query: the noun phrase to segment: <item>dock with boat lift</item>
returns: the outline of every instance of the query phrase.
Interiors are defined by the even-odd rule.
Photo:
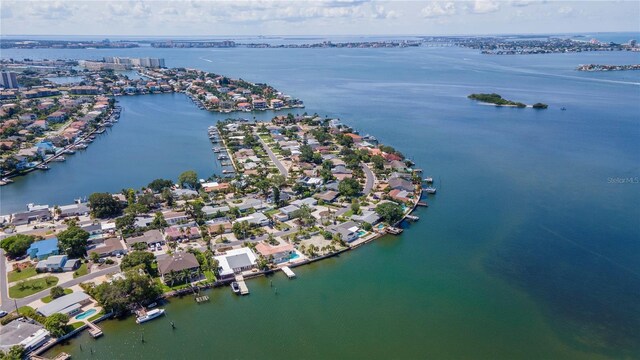
[[[406,219],[407,219],[411,221],[418,221],[419,219],[419,217],[414,215],[406,215]]]
[[[87,322],[87,323],[89,330],[88,330],[90,335],[94,338],[96,338],[102,336],[103,334],[102,330],[96,325],[90,321]]]
[[[244,280],[244,277],[241,275],[236,275],[235,279],[240,289],[240,295],[245,295],[249,294],[249,290]]]
[[[287,266],[283,266],[281,269],[289,279],[292,279],[296,277],[296,274]]]

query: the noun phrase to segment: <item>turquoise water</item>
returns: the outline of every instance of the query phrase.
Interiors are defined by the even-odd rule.
[[[365,235],[366,233],[367,235],[367,232],[362,230],[360,230],[357,232],[359,237],[361,237]]]
[[[291,254],[289,259],[292,260],[299,258],[300,256],[297,252],[293,252],[295,253]]]
[[[280,276],[247,281],[252,295],[240,298],[223,289],[209,292],[212,302],[198,307],[191,298],[173,299],[166,307],[178,329],[159,323],[137,328],[132,318],[101,323],[106,336],[97,341],[84,334],[60,349],[79,359],[90,358],[89,346],[96,351],[92,358],[193,358],[212,351],[220,358],[290,358],[292,347],[303,358],[565,359],[636,358],[640,351],[640,241],[640,184],[615,180],[640,177],[640,76],[638,72],[580,73],[573,69],[583,63],[640,64],[640,53],[588,53],[523,56],[483,56],[471,50],[452,48],[378,49],[147,49],[122,50],[4,50],[2,57],[97,58],[104,56],[165,56],[168,66],[189,66],[270,84],[305,101],[307,112],[337,117],[405,153],[434,180],[439,193],[428,198],[429,207],[416,210],[421,221],[407,224],[402,236],[381,238],[355,251],[309,266],[296,268],[296,282]],[[90,146],[47,172],[34,173],[0,189],[0,214],[23,208],[27,202],[56,204],[97,191],[118,191],[125,186],[141,187],[158,176],[174,178],[189,167],[203,176],[221,171],[206,139],[206,128],[225,116],[198,111],[184,96],[178,94],[120,98],[124,111],[120,122]],[[507,98],[529,103],[548,102],[549,110],[511,109],[480,105],[465,98],[472,92],[497,92]],[[241,115],[269,119],[270,113]],[[143,330],[146,343],[139,342]]]
[[[78,315],[77,314],[76,319],[77,319],[81,320],[89,317],[93,314],[97,312],[97,310],[95,309],[90,309]]]

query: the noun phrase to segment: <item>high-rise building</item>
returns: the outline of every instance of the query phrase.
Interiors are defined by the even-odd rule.
[[[17,76],[15,72],[3,71],[2,72],[0,78],[0,82],[2,87],[7,88],[18,88]]]

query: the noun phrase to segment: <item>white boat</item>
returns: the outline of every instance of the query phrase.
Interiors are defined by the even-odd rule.
[[[234,282],[231,283],[231,287],[233,292],[237,294],[241,293],[240,292],[240,288],[238,283],[234,281]]]
[[[164,314],[165,310],[163,309],[154,309],[149,311],[144,315],[140,316],[136,318],[136,323],[141,324],[148,321],[152,320]]]
[[[424,191],[428,194],[435,194],[436,192],[436,188],[432,187],[428,187],[424,188]]]
[[[433,183],[433,179],[432,177],[428,177],[423,180],[427,183]]]

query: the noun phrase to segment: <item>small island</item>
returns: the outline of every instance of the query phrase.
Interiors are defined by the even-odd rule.
[[[469,99],[480,101],[480,102],[493,104],[497,106],[509,106],[513,107],[524,108],[528,106],[521,102],[517,102],[505,99],[501,95],[494,93],[475,93],[468,96]],[[538,102],[530,106],[536,109],[544,109],[548,108],[548,105],[543,103]]]

